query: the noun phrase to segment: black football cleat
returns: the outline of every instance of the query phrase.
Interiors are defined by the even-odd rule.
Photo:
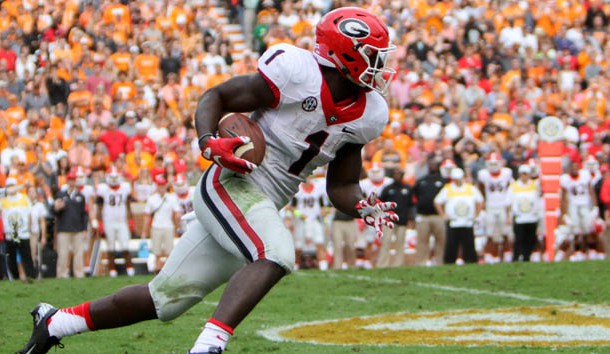
[[[187,354],[222,354],[223,350],[219,347],[209,347],[207,351],[205,352],[200,352],[194,353],[189,351]]]
[[[52,316],[59,310],[51,305],[44,303],[40,303],[32,310],[31,314],[33,318],[33,329],[31,337],[23,349],[18,352],[20,354],[46,354],[52,347],[57,346],[61,348],[64,348],[57,337],[49,335],[47,324],[48,319]]]

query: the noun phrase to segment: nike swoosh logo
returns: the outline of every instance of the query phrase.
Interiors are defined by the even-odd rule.
[[[28,351],[24,354],[31,354],[33,352],[37,345],[35,344],[34,344],[29,351]]]
[[[355,132],[352,131],[347,128],[348,127],[343,127],[342,130],[343,133],[352,134],[350,135],[355,135]]]
[[[216,335],[216,338],[223,342],[225,342],[227,341],[223,339],[220,335]]]

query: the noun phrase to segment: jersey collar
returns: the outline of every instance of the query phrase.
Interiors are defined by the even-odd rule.
[[[327,126],[347,123],[357,119],[363,115],[366,104],[366,92],[363,90],[359,90],[358,96],[354,102],[343,106],[341,103],[337,104],[333,101],[332,96],[323,75],[322,74],[321,95],[322,106]]]

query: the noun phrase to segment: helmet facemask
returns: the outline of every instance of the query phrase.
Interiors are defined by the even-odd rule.
[[[389,88],[389,84],[396,73],[394,69],[387,67],[389,54],[397,49],[393,44],[386,48],[378,48],[368,44],[361,45],[360,43],[355,43],[355,46],[362,57],[368,66],[366,70],[362,72],[358,78],[359,83],[357,84],[376,91],[383,95],[387,94]]]

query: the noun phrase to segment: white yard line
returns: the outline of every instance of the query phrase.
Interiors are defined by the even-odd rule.
[[[460,292],[477,295],[483,295],[509,298],[526,301],[534,301],[551,304],[560,305],[565,305],[574,304],[574,302],[565,301],[556,299],[542,298],[516,293],[501,291],[493,291],[443,285],[433,283],[415,282],[410,282],[389,278],[378,278],[367,276],[336,273],[314,273],[296,272],[293,274],[301,276],[314,276],[336,278],[345,278],[373,283],[392,284],[400,284],[413,285],[421,287],[453,292]]]

